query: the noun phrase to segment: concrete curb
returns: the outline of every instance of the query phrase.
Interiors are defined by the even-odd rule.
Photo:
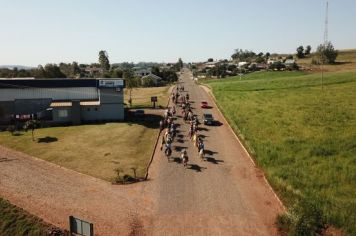
[[[249,158],[249,159],[252,163],[254,167],[258,168],[258,167],[248,151],[240,140],[239,138],[234,131],[230,124],[225,117],[217,104],[216,100],[213,94],[212,95],[212,90],[209,86],[201,84],[198,86],[201,86],[213,100],[215,106],[223,118],[225,122],[228,126],[241,146],[242,146],[245,153]],[[286,208],[283,203],[273,189],[265,176],[264,172],[263,174],[263,178],[266,183],[273,194],[283,209],[285,212],[286,210]]]

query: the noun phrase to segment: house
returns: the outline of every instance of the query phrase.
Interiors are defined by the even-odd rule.
[[[211,62],[207,62],[203,65],[205,65],[205,68],[214,68],[220,63],[217,61],[213,62],[215,61]]]
[[[100,76],[103,72],[103,69],[100,67],[98,67],[91,65],[88,66],[84,68],[85,77],[96,77]]]
[[[140,77],[140,78],[147,75],[151,74],[151,68],[138,67],[134,67],[133,70],[135,78],[136,77]]]
[[[285,67],[292,66],[297,62],[293,59],[288,59],[283,63],[287,66]]]
[[[141,78],[141,82],[143,85],[143,81],[148,78],[150,78],[153,82],[155,85],[156,86],[160,84],[163,79],[162,77],[161,79],[161,77],[151,73],[142,77]]]
[[[243,68],[247,67],[249,63],[247,62],[239,62],[238,64],[238,68]]]

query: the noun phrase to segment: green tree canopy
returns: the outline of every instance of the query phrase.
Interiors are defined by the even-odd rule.
[[[100,66],[103,70],[104,72],[109,70],[110,68],[110,64],[107,52],[103,50],[102,50],[100,51],[99,52],[99,62]]]
[[[338,51],[334,49],[334,47],[331,42],[327,42],[326,44],[320,44],[317,49],[317,54],[321,62],[325,64],[331,64],[335,63],[338,53]]]
[[[305,55],[310,55],[312,49],[313,48],[309,45],[308,44],[305,50]]]
[[[305,56],[304,51],[304,47],[303,46],[299,46],[296,50],[297,50],[297,57],[300,58],[304,58],[304,54]]]

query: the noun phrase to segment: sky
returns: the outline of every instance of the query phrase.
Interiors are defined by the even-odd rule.
[[[66,62],[92,63],[98,61],[98,51],[107,50],[111,63],[126,62],[174,62],[181,58],[184,62],[205,61],[209,58],[220,59],[228,59],[238,47],[256,52],[293,53],[299,45],[311,45],[314,50],[323,40],[326,0],[174,0],[41,0],[0,0],[0,65],[17,65],[36,66],[40,64]],[[329,0],[329,39],[337,49],[356,48],[356,0]]]

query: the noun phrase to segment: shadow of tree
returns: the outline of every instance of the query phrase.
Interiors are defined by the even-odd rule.
[[[49,136],[42,138],[38,138],[37,141],[39,143],[50,143],[58,141],[58,138],[54,137],[50,137]]]

